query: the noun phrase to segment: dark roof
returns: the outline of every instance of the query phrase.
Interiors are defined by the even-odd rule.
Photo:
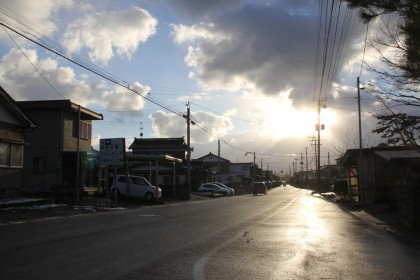
[[[37,127],[35,123],[17,106],[17,102],[0,86],[0,103],[21,123],[23,127],[30,128],[35,128]]]
[[[397,146],[399,147],[376,147],[366,148],[362,149],[362,155],[364,156],[374,154],[380,156],[385,159],[390,160],[386,157],[394,158],[394,159],[398,157],[399,159],[408,158],[407,154],[411,154],[410,158],[417,157],[419,152],[420,148],[415,146],[409,147],[403,147]],[[337,163],[343,165],[348,165],[355,162],[358,158],[360,151],[359,149],[349,149],[341,158],[337,159]]]
[[[203,156],[197,159],[200,160],[204,160],[206,158],[212,156],[210,157],[220,158],[221,161],[231,162],[229,160],[221,157],[216,156],[218,155],[212,154],[210,151],[209,154]]]
[[[393,150],[395,151],[374,151],[375,154],[379,156],[388,161],[395,160],[401,160],[399,161],[408,160],[419,160],[420,158],[420,150],[401,150],[397,151]]]
[[[135,138],[133,142],[128,148],[134,151],[135,150],[143,150],[141,151],[148,150],[160,151],[165,150],[165,151],[172,150],[181,150],[183,151],[187,149],[187,146],[183,137],[179,137],[181,138]]]
[[[62,100],[47,100],[25,101],[18,101],[17,104],[21,109],[26,110],[39,110],[52,109],[71,110],[77,112],[80,106],[81,118],[84,120],[103,120],[103,115],[90,110],[77,104],[72,102],[66,98]]]

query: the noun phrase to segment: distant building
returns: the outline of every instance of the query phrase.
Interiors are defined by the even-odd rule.
[[[253,174],[253,162],[237,163],[233,163],[226,159],[213,154],[210,151],[210,153],[195,160],[195,162],[201,162],[204,167],[213,171],[213,178],[209,181],[218,181],[232,186],[249,185],[251,181]]]
[[[133,154],[150,155],[168,155],[185,160],[186,156],[187,146],[183,137],[178,138],[135,138],[133,142],[128,148],[133,151]]]
[[[186,158],[187,146],[183,137],[177,138],[135,138],[133,142],[129,147],[132,153],[127,153],[127,159],[130,173],[143,176],[149,179],[150,182],[162,188],[162,196],[176,197],[187,197],[189,194],[186,184]]]

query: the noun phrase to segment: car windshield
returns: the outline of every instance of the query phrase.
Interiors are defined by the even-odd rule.
[[[134,184],[141,185],[150,186],[150,183],[146,180],[144,178],[138,177],[131,177],[131,182]]]

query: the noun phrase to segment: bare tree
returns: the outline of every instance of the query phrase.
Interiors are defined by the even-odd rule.
[[[396,28],[397,33],[402,36],[404,43],[404,51],[403,60],[398,61],[397,63],[407,79],[420,79],[420,73],[420,2],[417,0],[345,0],[350,8],[358,9],[360,18],[364,23],[368,23],[373,20],[385,16],[383,15],[395,14],[398,18]]]
[[[346,132],[339,138],[335,142],[331,144],[334,154],[337,158],[341,158],[345,154],[347,150],[351,149],[355,149],[359,148],[359,138],[358,133],[353,130],[348,128]],[[364,137],[362,137],[362,146],[365,147],[370,147],[371,141],[371,135],[367,135]]]
[[[359,15],[363,22],[368,23],[374,19],[381,22],[379,31],[375,37],[370,40],[369,44],[377,53],[384,68],[366,66],[370,71],[376,74],[378,80],[364,84],[367,89],[384,104],[384,110],[374,116],[378,119],[377,126],[372,132],[380,135],[385,141],[384,145],[418,146],[420,131],[420,117],[417,112],[409,114],[398,109],[403,109],[420,107],[420,1],[416,0],[345,0],[350,8],[355,8],[359,10]]]

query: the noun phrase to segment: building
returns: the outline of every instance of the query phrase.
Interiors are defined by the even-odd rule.
[[[348,193],[351,194],[353,200],[363,205],[377,204],[384,203],[396,205],[398,209],[398,218],[400,223],[408,227],[420,227],[420,147],[376,147],[361,150],[362,160],[360,160],[360,149],[355,149],[347,150],[343,157],[336,162],[347,168],[348,184]],[[361,174],[357,172],[362,170]]]
[[[183,198],[189,196],[189,191],[186,184],[186,158],[187,146],[183,137],[177,138],[135,138],[133,142],[129,147],[132,153],[127,153],[128,168],[130,173],[148,178],[151,183],[162,188],[162,196]]]
[[[103,116],[68,100],[46,100],[44,101],[25,101],[17,102],[18,107],[27,114],[39,127],[35,130],[25,132],[25,137],[29,143],[26,149],[24,160],[25,164],[24,175],[24,184],[23,191],[31,193],[56,191],[59,192],[74,192],[76,185],[82,188],[83,177],[89,162],[89,156],[92,150],[91,146],[92,130],[92,121],[97,120],[102,120]]]
[[[207,178],[206,177],[206,181],[218,181],[228,185],[235,188],[235,193],[240,193],[250,187],[253,175],[253,162],[239,163],[233,163],[226,159],[213,154],[210,151],[210,153],[195,160],[197,162],[201,162],[203,167],[208,170],[212,171],[213,175],[211,179]]]
[[[36,129],[36,124],[19,108],[15,102],[1,86],[0,88],[0,178],[1,182],[0,187],[0,196],[15,196],[19,195],[24,185],[24,158],[27,142],[25,138],[25,132],[29,132]]]

